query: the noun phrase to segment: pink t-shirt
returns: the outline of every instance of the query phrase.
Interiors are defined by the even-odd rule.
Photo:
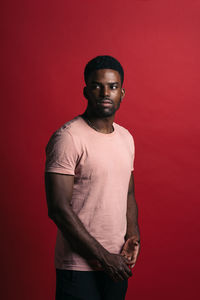
[[[128,185],[133,168],[134,154],[134,143],[131,134],[124,128],[114,123],[114,131],[109,134],[105,134],[98,132],[89,126],[80,115],[65,124],[53,134],[46,148],[46,166],[45,171],[57,173],[74,175],[74,182],[73,193],[71,203],[73,211],[75,212],[91,235],[105,248],[112,253],[120,253],[122,246],[123,246],[127,223],[126,218]],[[59,269],[78,270],[82,270],[86,271],[98,269],[93,262],[88,263],[85,259],[72,251],[70,247],[70,240],[68,241],[63,237],[62,233],[58,228],[55,253],[55,267]]]

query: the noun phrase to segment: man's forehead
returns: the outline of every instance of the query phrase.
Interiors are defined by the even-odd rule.
[[[88,81],[92,82],[95,81],[102,81],[117,82],[121,82],[121,77],[118,71],[111,69],[98,69],[91,73],[91,74]]]

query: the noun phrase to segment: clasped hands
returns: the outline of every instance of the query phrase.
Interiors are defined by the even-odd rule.
[[[129,265],[132,269],[133,268],[136,262],[140,249],[140,244],[138,240],[134,237],[130,237],[132,238],[127,239],[124,245],[120,254],[124,257],[129,261]]]

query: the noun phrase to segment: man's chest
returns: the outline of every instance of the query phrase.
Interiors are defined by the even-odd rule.
[[[124,141],[120,139],[116,140],[107,140],[106,142],[100,141],[91,142],[83,144],[83,149],[75,170],[76,175],[80,178],[94,178],[92,179],[98,178],[101,176],[125,176],[126,174],[130,174],[131,168],[132,170],[133,159],[131,151],[128,145]]]

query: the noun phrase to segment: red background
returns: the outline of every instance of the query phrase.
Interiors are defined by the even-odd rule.
[[[135,177],[136,195],[139,207],[142,239],[142,250],[129,285],[127,300],[159,299],[198,299],[200,258],[199,227],[200,223],[198,214],[199,206],[200,128],[199,115],[200,103],[199,75],[200,29],[200,1],[182,0],[88,1],[50,1],[8,0],[1,3],[2,44],[3,48],[2,61],[3,76],[1,80],[2,88],[1,111],[1,128],[2,132],[1,145],[1,274],[1,299],[53,299],[55,286],[54,259],[54,250],[56,227],[48,218],[44,191],[43,176],[45,156],[44,148],[52,132],[85,109],[86,103],[82,95],[83,81],[83,70],[87,61],[97,55],[106,54],[112,55],[120,60],[125,70],[125,80],[126,96],[115,120],[130,130],[134,136],[136,145]]]

